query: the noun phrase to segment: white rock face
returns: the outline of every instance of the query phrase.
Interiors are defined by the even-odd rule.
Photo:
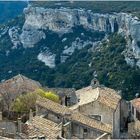
[[[55,54],[53,54],[47,51],[48,52],[43,53],[39,53],[38,57],[37,55],[38,60],[39,60],[45,63],[45,65],[51,68],[54,68],[55,66]]]
[[[36,29],[32,26],[24,24],[22,31],[22,34],[20,36],[21,43],[22,43],[24,48],[28,48],[35,47],[33,46],[41,40],[41,39],[45,39],[46,37],[45,33],[42,31],[38,31],[40,30]]]
[[[81,49],[86,47],[88,45],[93,45],[94,43],[90,41],[86,40],[88,41],[84,41],[77,37],[75,41],[73,41],[70,47],[66,46],[65,46],[61,56],[61,63],[64,63],[68,57],[72,55],[75,51],[77,48],[77,50],[81,50]]]
[[[62,42],[64,42],[68,39],[66,38],[64,38],[63,37]]]
[[[59,34],[62,34],[70,32],[72,28],[73,27],[77,25],[82,25],[84,28],[93,30],[98,31],[102,31],[108,33],[118,32],[126,37],[128,42],[126,43],[128,44],[124,53],[124,55],[127,60],[131,59],[132,60],[128,61],[126,61],[132,65],[132,61],[140,67],[140,49],[137,43],[140,39],[140,22],[137,17],[133,17],[129,14],[123,13],[105,14],[101,14],[93,13],[89,10],[88,11],[80,9],[71,9],[67,8],[53,9],[47,9],[39,7],[34,7],[30,6],[24,9],[25,16],[25,22],[22,30],[22,34],[20,35],[20,39],[24,47],[32,47],[43,38],[45,38],[45,33],[42,31],[48,29],[55,32]],[[64,53],[70,52],[68,53],[70,53],[75,49],[72,47],[65,50],[64,49]],[[130,35],[131,37],[131,42],[130,39]],[[129,57],[131,54],[131,58]]]
[[[17,46],[21,44],[19,36],[19,30],[21,30],[17,27],[13,27],[11,28],[10,28],[8,32],[10,37],[13,44],[13,48],[17,48]]]
[[[6,27],[4,27],[0,28],[0,38],[8,32],[9,28],[7,25]]]

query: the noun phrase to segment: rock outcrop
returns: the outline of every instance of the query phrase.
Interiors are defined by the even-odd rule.
[[[17,48],[17,46],[21,44],[19,36],[19,32],[20,28],[16,27],[11,27],[13,28],[10,28],[8,32],[12,43],[13,43],[13,48]]]
[[[43,52],[39,53],[38,57],[37,55],[38,60],[39,60],[45,63],[45,65],[51,68],[54,68],[55,66],[55,57],[56,55],[51,53],[50,51],[45,51],[47,52]]]
[[[131,14],[123,13],[102,14],[96,13],[91,12],[93,11],[88,10],[88,11],[81,9],[71,9],[67,8],[53,9],[47,8],[47,9],[40,7],[36,7],[28,6],[28,7],[24,9],[25,18],[25,22],[20,37],[21,43],[22,43],[24,47],[32,47],[38,42],[42,39],[46,37],[44,30],[50,30],[57,33],[61,35],[62,34],[67,33],[72,31],[72,27],[80,25],[87,29],[98,31],[102,31],[106,33],[106,34],[111,33],[117,32],[121,34],[126,38],[127,42],[127,46],[125,52],[124,50],[124,55],[126,60],[128,64],[132,65],[138,65],[140,68],[140,46],[138,46],[138,42],[140,41],[140,22],[137,17],[133,17]]]

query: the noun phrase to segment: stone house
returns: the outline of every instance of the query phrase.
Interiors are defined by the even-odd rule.
[[[131,116],[131,120],[137,121],[138,119],[140,122],[140,98],[137,98],[130,101],[130,108]]]
[[[38,139],[36,138],[43,139],[55,139],[59,138],[60,135],[61,137],[61,125],[58,124],[54,122],[40,116],[37,116],[33,117],[31,118],[33,119],[29,118],[31,119],[27,122],[26,123],[24,126],[23,132],[22,133],[26,134],[26,138],[33,139]]]
[[[19,75],[16,76],[12,78],[1,83],[0,84],[0,103],[2,107],[1,108],[2,111],[9,110],[10,108],[11,103],[15,100],[16,97],[25,93],[32,92],[37,89],[42,87],[41,86],[40,83],[30,79],[24,76],[19,74]]]
[[[129,109],[130,113],[129,111],[130,121],[128,125],[128,137],[131,138],[136,139],[140,139],[140,98],[137,98],[132,100],[131,99],[129,107],[130,111]]]
[[[1,111],[0,113],[0,137],[4,137],[1,139],[6,139],[6,137],[9,138],[14,138],[12,139],[16,138],[16,134],[17,130],[16,123],[12,121],[8,120],[3,120],[2,113]]]
[[[113,130],[113,138],[119,138],[121,129],[124,129],[125,125],[127,124],[123,123],[127,121],[128,113],[128,106],[127,104],[115,90],[99,85],[99,82],[97,81],[92,81],[92,86],[89,86],[76,91],[76,94],[79,101],[77,104],[69,108],[71,109],[79,112],[93,119],[95,119],[104,123],[109,124],[112,126]]]
[[[47,99],[42,98],[38,98],[37,100],[36,107],[37,115],[41,116],[44,118],[57,124],[62,125],[61,133],[62,134],[58,136],[63,138],[70,139],[74,138],[87,139],[95,139],[100,137],[103,138],[110,138],[112,135],[112,126],[110,125],[89,117],[80,113],[80,112],[72,110],[67,107],[54,102]]]
[[[45,91],[49,91],[53,92],[59,96],[61,101],[61,105],[67,106],[71,106],[77,103],[78,102],[77,97],[75,91],[75,89],[73,88],[47,88],[46,86]]]

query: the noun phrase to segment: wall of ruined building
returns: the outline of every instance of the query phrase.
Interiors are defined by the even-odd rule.
[[[44,115],[48,113],[49,112],[45,109],[37,105],[36,106],[36,115]]]
[[[73,134],[70,134],[74,137],[76,137],[80,139],[95,139],[102,135],[103,133],[103,132],[93,129],[89,128],[77,123],[72,123],[72,129],[71,133]],[[84,132],[84,129],[87,129],[87,133]]]
[[[84,114],[89,116],[90,115],[100,115],[101,117],[101,121],[108,124],[112,124],[113,120],[113,110],[106,106],[102,104],[97,101],[90,103],[85,105],[79,106],[78,110],[80,110],[78,111]]]
[[[62,119],[63,118],[59,116],[50,112],[48,112],[48,116],[47,114],[46,118],[56,123],[61,123]]]
[[[122,131],[126,129],[127,125],[127,119],[129,115],[129,105],[125,100],[121,100],[121,108],[120,106],[121,111],[120,114],[121,112],[120,116],[121,116],[120,120],[121,118],[121,124],[120,122],[121,128],[120,128]]]
[[[45,118],[46,118],[56,123],[60,123],[62,121],[62,117],[60,117],[60,116],[49,111],[39,106],[36,106],[36,108],[38,111],[37,110],[37,115],[43,115],[44,117]]]
[[[113,120],[113,138],[119,138],[120,136],[120,103],[119,103],[116,110],[115,109]]]
[[[137,121],[129,123],[128,126],[128,138],[131,139],[140,139],[140,121],[137,120]]]

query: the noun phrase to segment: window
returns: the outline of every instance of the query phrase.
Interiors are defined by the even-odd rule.
[[[80,99],[78,99],[78,102],[80,102]]]
[[[87,128],[84,128],[84,133],[87,133],[88,132]]]
[[[65,99],[65,105],[68,106],[70,105],[70,99],[72,99],[68,96],[66,96]]]
[[[83,139],[87,139],[88,135],[88,130],[89,129],[85,128],[83,130]]]
[[[96,85],[97,81],[94,81],[94,85]]]

